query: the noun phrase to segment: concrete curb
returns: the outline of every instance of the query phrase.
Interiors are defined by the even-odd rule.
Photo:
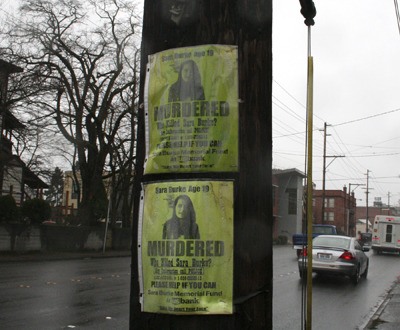
[[[99,258],[122,257],[131,257],[131,251],[105,251],[104,253],[101,251],[83,251],[81,252],[43,252],[21,253],[16,252],[14,253],[0,253],[0,262],[40,261],[46,261],[67,260],[78,259]]]
[[[385,298],[381,302],[367,324],[363,329],[365,330],[380,329],[399,329],[400,315],[392,315],[390,306],[395,303],[393,298],[395,294],[398,295],[400,294],[400,280],[395,281],[387,292]],[[384,314],[389,315],[392,320],[386,320],[382,317]]]

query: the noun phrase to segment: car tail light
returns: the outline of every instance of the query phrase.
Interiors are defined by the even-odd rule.
[[[301,252],[300,255],[300,257],[307,257],[307,247],[304,247]]]
[[[353,254],[351,252],[347,251],[346,251],[338,258],[340,259],[349,260],[353,260],[354,258]]]

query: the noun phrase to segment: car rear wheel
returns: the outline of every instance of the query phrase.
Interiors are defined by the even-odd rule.
[[[360,265],[358,265],[356,269],[356,270],[355,274],[351,276],[351,279],[354,285],[357,285],[359,283],[360,277]]]
[[[362,273],[362,278],[365,278],[363,279],[367,278],[369,267],[369,262],[368,260],[366,267],[366,268],[363,274]]]

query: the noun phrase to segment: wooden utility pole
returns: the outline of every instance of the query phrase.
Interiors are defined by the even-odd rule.
[[[321,223],[324,224],[325,222],[325,209],[326,189],[326,170],[329,165],[337,158],[342,157],[346,157],[342,155],[332,156],[327,156],[326,153],[326,137],[331,135],[327,133],[327,127],[332,125],[328,125],[325,121],[324,126],[324,140],[323,161],[323,170],[322,191],[322,203],[321,218],[322,216]],[[328,158],[333,158],[331,162],[327,165],[326,164],[326,159]]]
[[[370,232],[369,231],[369,207],[368,203],[369,189],[369,174],[370,172],[367,168],[367,172],[366,174],[367,178],[366,191],[366,233]]]
[[[327,128],[327,124],[325,121],[324,126],[324,138],[323,157],[323,171],[322,190],[322,206],[321,217],[322,215],[321,223],[323,224],[325,221],[325,192],[326,172],[326,146]]]
[[[272,167],[272,104],[271,100],[272,86],[272,0],[227,0],[179,1],[145,0],[144,11],[142,43],[140,104],[144,104],[144,85],[148,55],[174,48],[213,44],[238,46],[239,108],[239,170],[235,172],[186,173],[155,175],[143,175],[143,167],[145,155],[144,120],[143,107],[138,116],[138,132],[135,195],[135,213],[133,225],[132,260],[132,277],[130,311],[130,329],[272,329]],[[149,313],[141,312],[140,297],[138,259],[138,226],[141,183],[161,180],[198,179],[201,178],[234,180],[234,232],[233,313],[226,315],[182,315]],[[191,9],[181,21],[177,21],[170,13],[179,6],[190,5]]]

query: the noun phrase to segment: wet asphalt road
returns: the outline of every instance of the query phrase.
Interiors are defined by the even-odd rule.
[[[75,328],[96,329],[129,329],[130,257],[122,258],[102,258],[79,260],[22,262],[0,263],[0,329],[71,329]]]
[[[0,329],[104,329],[129,329],[130,261],[130,257],[117,257],[51,261],[34,261],[0,262]],[[392,284],[400,274],[400,257],[396,255],[373,255],[370,251],[370,268],[368,278],[355,286],[346,278],[322,278],[315,276],[313,282],[313,329],[362,329],[366,324],[385,297]],[[297,269],[297,261],[294,253],[290,246],[274,246],[274,273],[273,328],[276,330],[301,329],[301,299],[302,289]]]
[[[321,277],[314,274],[312,289],[312,329],[346,330],[357,329],[363,329],[386,296],[392,285],[400,274],[400,257],[396,254],[375,255],[371,251],[366,253],[370,258],[370,265],[367,279],[362,279],[356,287],[348,278],[334,277]],[[301,329],[302,316],[301,311],[302,287],[298,272],[297,259],[294,252],[290,246],[274,246],[274,271],[273,320],[274,330]]]

